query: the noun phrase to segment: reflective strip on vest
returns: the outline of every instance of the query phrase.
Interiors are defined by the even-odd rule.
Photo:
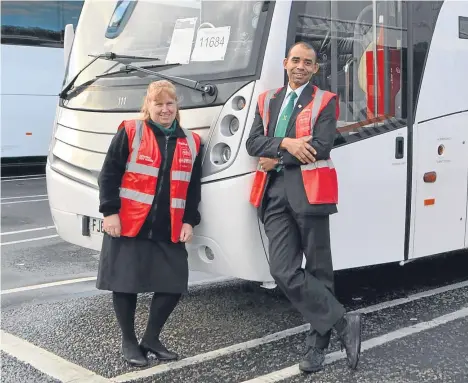
[[[319,114],[320,108],[322,103],[325,92],[317,87],[314,97],[311,113],[311,133]],[[309,164],[301,165],[301,171],[310,170],[314,170],[318,168],[323,168],[327,167],[331,169],[335,167],[331,159],[326,160],[320,160]]]
[[[127,171],[141,174],[157,177],[159,172],[159,168],[154,168],[156,167],[141,164],[132,162],[128,162],[130,163],[127,163],[126,168]],[[133,152],[132,155],[133,157]]]
[[[132,144],[132,154],[129,163],[137,163],[137,158],[139,150],[141,143],[143,132],[143,121],[139,120],[136,120],[136,124],[135,135]]]
[[[173,198],[171,201],[171,207],[177,209],[177,208],[181,209],[185,209],[185,207],[186,201],[183,199]]]
[[[311,114],[311,124],[310,126],[312,131],[315,125],[315,123],[318,117],[320,108],[323,100],[323,97],[325,93],[324,91],[318,88],[317,87],[314,97]]]
[[[142,203],[151,205],[153,201],[154,196],[152,195],[140,192],[125,188],[121,188],[120,191],[120,197],[125,198]]]
[[[323,168],[327,167],[331,169],[335,168],[334,167],[334,165],[331,159],[327,159],[329,160],[320,160],[313,163],[302,165],[301,166],[301,170],[303,171],[310,170],[314,170],[318,168]]]
[[[191,152],[192,156],[192,165],[194,164],[197,154],[197,152],[195,140],[192,133],[189,130],[182,128],[186,136],[187,142]]]
[[[189,182],[191,177],[191,173],[190,172],[180,171],[172,171],[171,175],[173,181],[182,181]]]
[[[268,92],[265,97],[263,109],[263,114],[262,118],[265,131],[267,128],[268,123],[267,119],[269,111],[269,105],[271,100],[273,96],[276,92],[277,91],[273,89],[269,91]]]
[[[137,162],[138,155],[141,144],[143,133],[144,124],[142,120],[136,120],[135,135],[132,144],[132,154],[130,160],[126,165],[126,170],[130,172],[152,176],[157,177],[159,173],[159,168],[138,163]]]

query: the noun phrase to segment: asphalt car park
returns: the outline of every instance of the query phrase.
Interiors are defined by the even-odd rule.
[[[402,267],[396,264],[337,272],[336,279],[337,295],[349,311],[360,311],[363,315],[363,350],[357,371],[349,370],[334,333],[323,371],[309,375],[301,374],[297,365],[304,352],[304,341],[308,327],[280,291],[263,289],[256,283],[191,272],[189,293],[184,296],[163,330],[162,341],[181,355],[179,361],[161,364],[154,358],[146,368],[131,367],[120,357],[120,334],[113,310],[111,293],[96,290],[95,283],[99,253],[64,242],[56,233],[49,210],[44,175],[2,179],[1,207],[2,211],[2,269],[1,274],[2,296],[2,378],[4,382],[182,382],[224,383],[297,382],[468,382],[468,252],[461,252],[410,263]],[[140,294],[138,302],[136,320],[137,333],[141,335],[145,328],[151,294]]]

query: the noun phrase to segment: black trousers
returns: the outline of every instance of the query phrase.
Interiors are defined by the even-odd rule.
[[[266,201],[264,217],[264,225],[266,234],[269,240],[269,250],[270,272],[278,286],[311,326],[307,341],[308,345],[324,349],[328,347],[332,328],[345,313],[344,306],[334,297],[334,286],[333,269],[330,243],[329,216],[297,215],[290,208],[286,195],[283,174],[279,173],[273,177],[265,195]],[[303,253],[306,258],[306,267],[302,270]]]

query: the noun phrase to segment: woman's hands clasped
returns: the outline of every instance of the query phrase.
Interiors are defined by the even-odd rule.
[[[118,214],[114,214],[104,218],[103,227],[104,231],[109,235],[113,237],[120,237],[121,230],[121,226],[120,219]],[[193,235],[193,229],[190,224],[184,223],[181,230],[180,237],[180,242],[188,242],[192,239]]]
[[[109,235],[113,237],[120,237],[121,229],[121,224],[120,219],[118,214],[114,214],[106,217],[104,217],[103,226],[104,231]]]
[[[192,239],[193,235],[193,229],[191,225],[186,223],[184,223],[181,230],[180,237],[180,241],[186,243],[184,242],[188,242]]]

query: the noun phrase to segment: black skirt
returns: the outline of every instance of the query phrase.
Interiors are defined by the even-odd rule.
[[[114,237],[104,234],[96,285],[97,289],[116,292],[131,293],[153,292],[170,293],[186,293],[188,285],[188,255],[184,243],[174,243],[158,242],[142,238]]]

